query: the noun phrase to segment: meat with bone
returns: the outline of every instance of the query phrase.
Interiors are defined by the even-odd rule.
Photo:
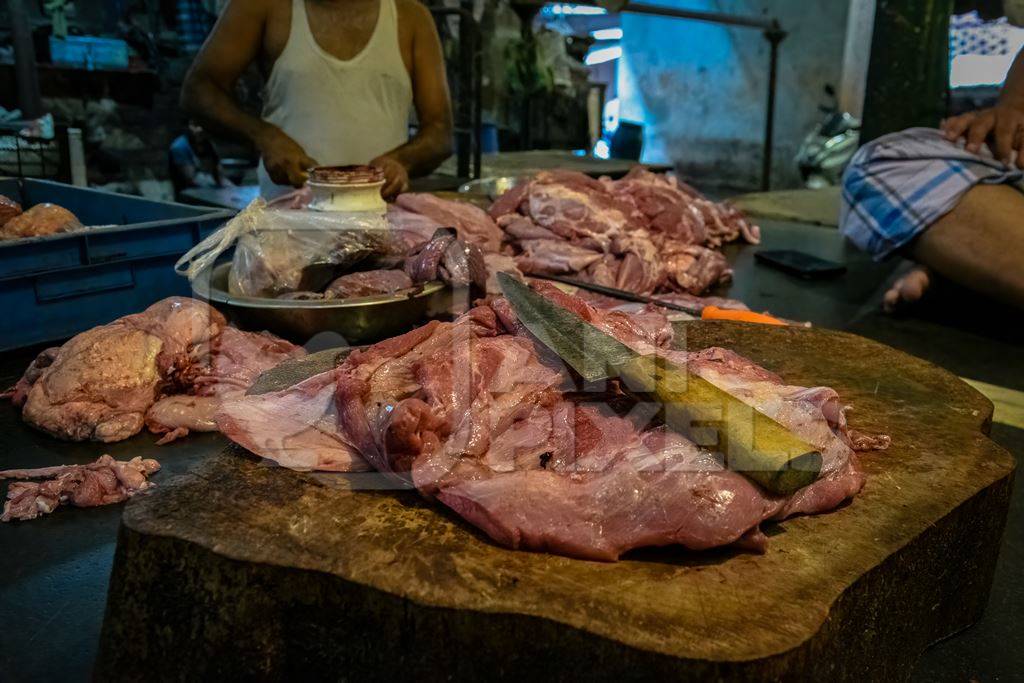
[[[8,487],[7,498],[0,521],[29,520],[54,511],[59,505],[68,504],[78,507],[92,507],[122,502],[131,496],[154,485],[148,481],[148,476],[159,470],[161,466],[154,460],[137,457],[127,462],[117,461],[108,455],[103,455],[95,462],[85,465],[71,465],[23,470],[0,471],[0,479],[46,479],[42,482],[16,481]]]
[[[490,210],[524,273],[540,275],[571,274],[582,279],[643,294],[658,292],[680,292],[698,295],[731,279],[731,268],[716,248],[727,242],[741,238],[756,243],[760,233],[735,208],[712,202],[678,180],[637,167],[621,180],[596,180],[579,173],[561,171],[543,172],[499,198]]]
[[[118,441],[131,437],[147,425],[153,432],[182,435],[189,430],[213,430],[212,412],[225,396],[244,392],[261,372],[288,358],[304,353],[301,349],[269,335],[246,333],[227,327],[223,316],[205,303],[192,299],[173,297],[150,306],[145,312],[127,316],[75,336],[57,350],[49,349],[33,363],[15,389],[12,399],[21,407],[24,421],[57,437],[72,440]]]
[[[399,291],[413,287],[413,283],[409,276],[401,270],[390,269],[388,270],[374,270],[350,273],[342,276],[333,281],[324,292],[324,299],[343,299],[393,294]]]
[[[40,203],[25,211],[6,220],[0,229],[0,240],[5,240],[45,236],[78,229],[83,226],[75,215],[63,207],[48,203]]]
[[[287,466],[296,460],[295,450],[279,436],[286,432],[315,445],[297,458],[305,467],[323,457],[360,466],[351,449],[375,469],[416,486],[507,547],[548,551],[586,559],[613,560],[634,547],[678,544],[696,550],[735,543],[758,548],[767,542],[758,525],[793,514],[826,512],[857,493],[864,484],[839,398],[831,389],[788,386],[776,375],[727,350],[715,348],[692,352],[669,350],[670,326],[654,309],[644,316],[602,311],[543,283],[537,290],[641,352],[657,352],[769,414],[823,452],[823,477],[790,497],[771,496],[743,476],[725,469],[718,457],[653,421],[658,407],[624,401],[621,395],[578,393],[561,363],[523,331],[506,300],[497,298],[449,323],[436,322],[350,355],[341,366],[287,392],[226,402],[217,418],[222,430],[236,441]],[[320,396],[310,416],[294,420],[294,406],[302,394],[317,394],[335,385],[338,432],[324,439],[331,409]]]

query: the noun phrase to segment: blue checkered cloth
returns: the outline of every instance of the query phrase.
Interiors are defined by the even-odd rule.
[[[859,150],[844,173],[840,229],[848,239],[880,261],[899,251],[955,207],[969,190],[979,184],[1013,184],[1024,192],[1024,171],[997,161],[987,146],[978,154],[973,154],[946,140],[938,129],[914,128],[875,140]]]

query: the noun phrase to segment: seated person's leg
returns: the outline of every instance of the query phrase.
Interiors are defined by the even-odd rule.
[[[1023,307],[1020,264],[1024,255],[1024,178],[1020,170],[994,161],[988,150],[977,155],[949,142],[935,129],[911,129],[876,141],[865,146],[852,161],[844,178],[841,230],[851,240],[880,261],[900,253],[922,265],[900,279],[886,295],[883,303],[888,310],[903,302],[914,302],[922,297],[936,274],[980,292]]]
[[[967,192],[955,208],[921,234],[910,249],[909,254],[914,260],[951,281],[1024,310],[1024,192],[1008,185],[979,185]]]

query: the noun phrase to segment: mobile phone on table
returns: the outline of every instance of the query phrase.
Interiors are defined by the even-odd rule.
[[[842,264],[824,259],[796,250],[761,250],[755,253],[755,259],[760,263],[806,279],[818,279],[838,276],[846,272],[846,267]]]

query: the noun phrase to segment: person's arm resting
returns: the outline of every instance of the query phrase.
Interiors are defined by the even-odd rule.
[[[413,92],[419,127],[417,134],[407,143],[369,162],[383,169],[388,181],[382,191],[386,198],[408,190],[408,178],[429,174],[452,153],[452,110],[441,43],[430,11],[418,4],[413,43]]]
[[[267,13],[266,1],[232,0],[224,10],[189,71],[183,85],[180,105],[190,114],[199,120],[206,128],[253,144],[260,152],[269,175],[275,183],[299,186],[305,181],[307,168],[317,165],[295,141],[278,128],[242,110],[232,94],[236,82],[244,71],[259,56]]]
[[[966,149],[977,154],[986,141],[990,141],[992,150],[997,159],[1009,165],[1015,164],[1020,168],[1024,168],[1024,49],[1013,62],[998,102],[993,108],[964,114],[943,121],[941,128],[951,142],[966,140]]]

